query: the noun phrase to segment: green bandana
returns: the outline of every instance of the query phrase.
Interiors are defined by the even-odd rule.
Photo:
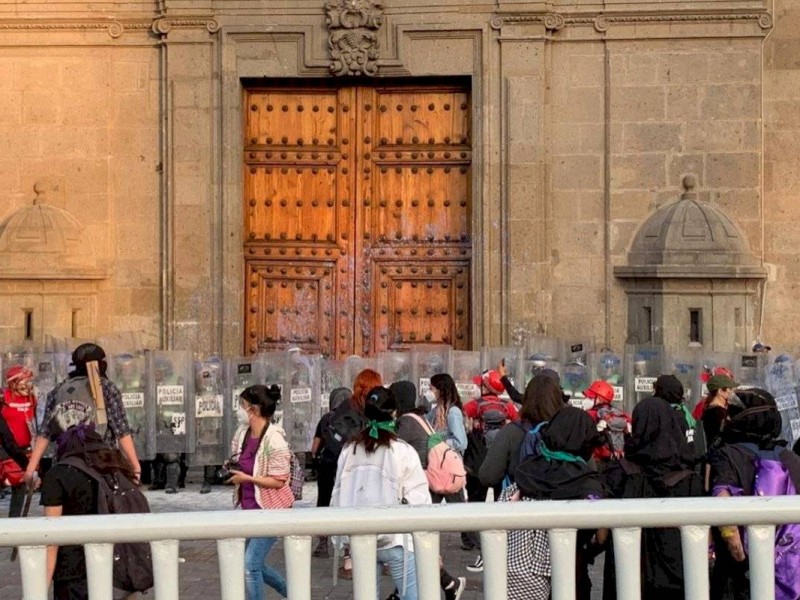
[[[395,432],[396,428],[396,425],[394,421],[379,421],[369,420],[369,436],[374,439],[378,439],[379,435],[379,430],[382,430],[390,432]]]
[[[675,405],[675,411],[683,412],[687,425],[689,429],[694,429],[697,423],[695,419],[684,403],[680,402],[682,403]]]
[[[552,451],[542,442],[540,442],[538,448],[541,455],[549,462],[553,460],[557,460],[565,462],[578,463],[586,464],[586,461],[580,457],[573,455],[573,454],[561,451]]]

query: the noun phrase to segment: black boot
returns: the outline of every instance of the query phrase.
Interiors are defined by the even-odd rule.
[[[166,466],[166,480],[165,493],[170,494],[174,494],[178,492],[178,488],[180,475],[180,463],[168,463]]]

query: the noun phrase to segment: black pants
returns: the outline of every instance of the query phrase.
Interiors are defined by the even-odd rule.
[[[334,486],[337,468],[337,463],[319,462],[317,466],[317,482],[318,492],[317,507],[326,507],[330,506],[332,491]]]
[[[11,495],[8,515],[10,518],[21,517],[24,506],[25,499],[27,494],[25,485],[23,484],[11,488]]]
[[[78,579],[60,580],[54,580],[53,585],[54,594],[52,599],[56,600],[89,600],[88,585],[87,578],[76,578]]]
[[[466,488],[468,498],[466,502],[485,502],[488,492],[489,487],[482,484],[479,478],[467,473]],[[464,532],[461,537],[463,542],[471,542],[479,551],[481,547],[479,532]],[[492,487],[495,501],[499,498],[502,488],[502,484],[498,484]]]

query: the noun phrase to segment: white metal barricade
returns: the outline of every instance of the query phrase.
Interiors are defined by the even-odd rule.
[[[774,600],[774,538],[776,525],[800,522],[800,503],[796,497],[753,497],[491,503],[359,509],[338,508],[255,511],[221,511],[128,515],[0,519],[0,546],[19,546],[24,600],[47,600],[46,545],[85,544],[91,600],[111,599],[113,542],[150,542],[153,552],[156,600],[178,599],[178,545],[180,540],[217,540],[222,600],[244,600],[244,538],[251,537],[283,536],[289,597],[293,600],[311,600],[311,538],[316,535],[349,535],[355,566],[353,585],[355,600],[375,600],[374,566],[366,569],[357,566],[376,562],[376,534],[412,532],[415,542],[415,558],[421,599],[439,598],[439,532],[480,530],[484,563],[484,599],[506,598],[506,531],[518,529],[548,529],[551,549],[553,600],[573,599],[575,592],[575,549],[577,529],[612,528],[616,553],[618,597],[623,600],[640,598],[639,552],[641,527],[680,527],[686,586],[686,599],[697,600],[708,598],[707,542],[709,526],[737,524],[748,527],[751,586],[753,600]]]

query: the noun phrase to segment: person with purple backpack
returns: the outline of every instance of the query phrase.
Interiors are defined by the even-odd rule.
[[[782,428],[782,420],[773,396],[765,390],[756,388],[739,389],[728,400],[727,415],[720,434],[709,451],[711,493],[716,497],[796,495],[800,487],[800,458],[787,448],[787,442],[778,438]],[[744,529],[731,525],[712,529],[716,557],[711,576],[711,600],[742,600],[750,598],[750,589],[746,535]],[[800,595],[800,524],[786,524],[776,527],[775,552],[775,600],[796,600]]]

